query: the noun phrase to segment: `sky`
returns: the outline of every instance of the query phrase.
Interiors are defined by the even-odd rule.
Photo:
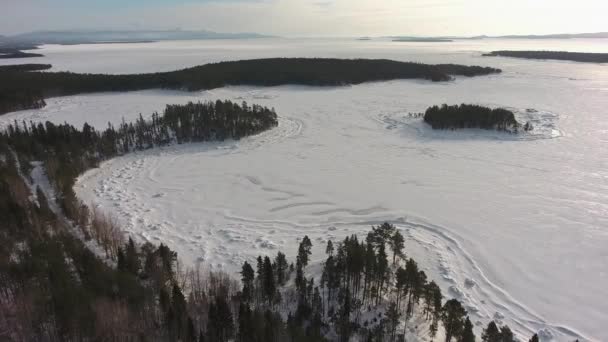
[[[195,30],[205,29],[220,32],[252,32],[289,37],[413,35],[411,36],[538,34],[595,32],[608,31],[608,0],[0,0],[0,35],[9,35],[40,30],[124,29],[172,29]]]

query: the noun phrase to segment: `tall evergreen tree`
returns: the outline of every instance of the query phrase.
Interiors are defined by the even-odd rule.
[[[275,296],[276,288],[275,280],[273,272],[273,268],[269,257],[267,255],[264,259],[263,266],[264,271],[263,276],[262,284],[263,288],[264,296],[268,302],[269,305],[271,305]]]
[[[450,342],[454,336],[458,340],[462,335],[466,312],[459,301],[455,299],[450,299],[444,304],[441,317],[445,331],[446,342]]]
[[[395,264],[397,255],[398,256],[402,256],[403,254],[404,243],[404,239],[400,232],[396,229],[394,233],[390,238],[389,243],[391,249],[393,253],[393,264]]]
[[[468,316],[467,316],[464,323],[463,331],[462,335],[461,342],[475,342],[475,335],[473,329],[473,325],[470,320]]]
[[[139,255],[135,246],[135,243],[130,236],[126,248],[125,258],[126,266],[128,271],[136,276],[138,274],[141,266],[140,264]]]
[[[332,256],[334,252],[334,248],[333,244],[331,240],[328,240],[325,251],[328,256]]]
[[[482,333],[482,341],[485,342],[501,342],[501,336],[500,331],[498,327],[494,321],[490,321]]]
[[[516,341],[512,332],[510,328],[506,325],[504,326],[502,326],[500,330],[500,336],[501,342],[514,342]]]
[[[247,303],[253,299],[254,293],[254,284],[255,274],[253,269],[251,265],[245,261],[242,267],[241,274],[241,279],[243,284],[242,295],[243,301]]]
[[[310,256],[312,252],[311,251],[312,245],[311,240],[307,237],[309,236],[304,236],[304,237],[299,245],[297,258],[304,269],[308,265],[309,259]]]
[[[287,279],[288,263],[285,254],[279,251],[276,257],[274,262],[276,270],[276,274],[277,282],[280,286],[284,285]]]

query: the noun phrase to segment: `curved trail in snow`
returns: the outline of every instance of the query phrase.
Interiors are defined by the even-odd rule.
[[[415,82],[390,82],[329,89],[278,87],[261,90],[249,87],[234,87],[185,96],[155,91],[99,96],[64,98],[58,104],[69,118],[90,110],[88,106],[116,111],[110,104],[117,102],[135,108],[128,113],[149,113],[171,102],[224,99],[239,100],[275,107],[280,116],[278,128],[236,141],[171,146],[127,155],[107,162],[82,176],[74,189],[84,201],[116,215],[127,231],[143,240],[170,245],[185,260],[235,272],[243,262],[260,254],[293,253],[301,236],[310,236],[320,257],[326,239],[340,240],[351,233],[366,234],[370,225],[390,220],[409,232],[408,254],[414,257],[449,296],[460,297],[481,326],[493,319],[509,324],[522,337],[541,330],[545,340],[552,336],[560,342],[602,334],[586,323],[601,321],[606,304],[590,298],[582,303],[577,295],[583,285],[586,293],[597,296],[604,292],[602,274],[608,217],[608,197],[597,189],[607,189],[603,155],[587,153],[593,130],[580,134],[576,127],[587,124],[603,131],[595,118],[578,117],[575,126],[563,121],[569,104],[586,113],[597,113],[592,109],[585,110],[585,96],[572,96],[570,87],[558,97],[565,103],[537,105],[538,110],[526,110],[534,106],[522,95],[538,90],[518,86],[507,100],[490,96],[484,100],[484,90],[495,87],[490,78],[473,82],[463,81],[448,85],[428,85]],[[420,112],[438,98],[448,103],[508,104],[545,125],[540,135],[518,140],[500,133],[479,131],[436,132],[426,129],[420,118],[407,118],[408,113]],[[594,308],[592,321],[572,320],[565,308],[577,305]],[[564,135],[554,140],[553,127]],[[54,102],[43,111],[54,113]],[[569,264],[563,261],[572,260],[585,265]],[[582,334],[567,326],[581,327]]]
[[[276,196],[269,199],[278,203],[267,210],[272,213],[303,209],[310,210],[312,215],[327,219],[317,223],[299,223],[281,220],[264,220],[242,217],[232,214],[231,210],[216,208],[200,208],[204,210],[220,211],[223,228],[202,230],[197,233],[179,228],[170,217],[160,222],[147,221],[146,217],[153,209],[144,207],[145,200],[124,189],[128,183],[135,179],[144,179],[153,189],[152,199],[164,197],[167,192],[183,192],[184,188],[165,185],[166,175],[158,175],[163,165],[176,163],[200,154],[210,155],[210,160],[237,154],[246,154],[271,144],[280,144],[286,140],[296,138],[302,135],[306,125],[302,120],[281,116],[278,128],[237,141],[173,146],[136,153],[135,159],[116,168],[110,165],[116,161],[109,161],[102,169],[112,170],[111,176],[101,181],[99,186],[92,191],[97,198],[116,204],[111,210],[122,216],[128,223],[126,229],[146,240],[154,243],[163,242],[187,257],[192,252],[202,251],[193,262],[208,262],[212,260],[225,260],[217,266],[234,269],[254,255],[236,255],[234,251],[240,244],[245,248],[254,248],[256,253],[269,253],[294,243],[296,238],[307,235],[317,244],[317,249],[329,239],[338,240],[350,234],[366,232],[366,228],[387,221],[394,223],[406,236],[406,251],[411,248],[412,253],[432,279],[439,283],[448,297],[455,297],[462,301],[479,329],[492,319],[501,324],[508,324],[522,339],[541,330],[546,338],[550,336],[586,339],[582,334],[570,328],[549,322],[489,279],[475,260],[462,245],[453,230],[409,216],[401,216],[379,205],[366,208],[341,208],[333,201],[309,201],[301,198],[306,194],[271,187],[255,176],[240,175],[251,186]],[[87,177],[95,178],[95,171],[79,179],[79,185],[88,183]],[[335,220],[332,215],[342,215],[345,219]],[[417,253],[416,249],[423,249],[424,253]]]
[[[461,298],[481,325],[494,318],[508,324],[527,340],[532,331],[538,331],[542,341],[608,340],[603,322],[608,322],[608,252],[608,120],[604,120],[608,101],[608,69],[592,64],[480,57],[482,52],[500,49],[505,40],[462,41],[440,46],[431,43],[406,46],[383,41],[361,42],[350,40],[269,40],[260,41],[155,43],[142,51],[141,45],[119,45],[107,50],[101,46],[43,47],[57,70],[106,73],[155,72],[217,61],[267,57],[288,56],[374,58],[501,67],[503,74],[486,77],[460,78],[442,84],[423,81],[389,81],[342,87],[231,87],[199,92],[161,91],[94,94],[49,99],[47,108],[0,115],[0,129],[15,120],[68,122],[80,128],[85,121],[102,130],[109,121],[115,124],[163,109],[165,105],[191,101],[227,99],[274,107],[282,118],[278,129],[239,141],[173,146],[114,159],[83,175],[74,190],[86,202],[113,213],[132,234],[142,239],[169,244],[182,259],[232,271],[258,254],[293,253],[304,233],[311,237],[319,263],[323,258],[323,245],[327,239],[340,240],[351,233],[366,234],[370,225],[390,220],[408,234],[406,250],[448,295]],[[515,108],[520,122],[531,121],[537,130],[518,137],[482,131],[434,132],[409,115],[440,104],[468,103]],[[541,42],[544,48],[603,51],[607,46],[587,40]],[[515,46],[526,48],[530,41],[508,41]]]

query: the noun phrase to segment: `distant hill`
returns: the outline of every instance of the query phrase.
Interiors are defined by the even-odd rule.
[[[590,33],[568,34],[559,34],[537,35],[514,35],[498,36],[494,38],[505,38],[528,39],[561,39],[584,38],[608,38],[608,32],[598,32],[596,33]]]
[[[35,45],[44,44],[72,44],[95,43],[108,43],[106,42],[120,43],[141,42],[171,40],[223,39],[239,39],[260,38],[269,37],[254,33],[221,33],[203,30],[199,31],[172,30],[168,31],[151,31],[135,30],[115,31],[111,31],[38,31],[20,34],[4,38],[0,40],[4,40],[10,44],[31,44]]]
[[[419,42],[447,42],[458,39],[458,40],[467,39],[497,39],[495,38],[504,39],[563,39],[586,38],[608,38],[608,32],[598,32],[594,33],[587,33],[569,34],[565,33],[561,34],[535,35],[506,35],[498,36],[482,35],[466,37],[464,36],[431,36],[427,37],[405,36],[390,36],[384,37],[394,40],[392,41]]]
[[[590,53],[576,52],[554,51],[515,51],[504,50],[500,51],[493,51],[482,56],[499,56],[520,58],[535,59],[569,60],[570,61],[594,63],[608,63],[608,53]]]
[[[451,39],[436,37],[393,37],[392,40],[394,42],[453,42],[453,40]]]

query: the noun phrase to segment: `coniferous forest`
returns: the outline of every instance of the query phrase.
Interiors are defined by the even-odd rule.
[[[396,79],[425,79],[435,81],[449,81],[452,75],[475,76],[502,72],[501,70],[487,67],[446,64],[433,65],[408,62],[401,62],[383,59],[336,59],[314,58],[270,58],[214,63],[171,72],[124,75],[90,74],[81,74],[66,72],[24,72],[15,68],[11,70],[0,71],[0,114],[23,109],[43,107],[45,98],[95,92],[139,90],[156,88],[193,90],[211,89],[231,85],[244,85],[273,86],[291,84],[317,86],[335,86]]]
[[[497,56],[521,58],[534,59],[566,60],[570,61],[594,63],[608,63],[608,53],[577,52],[555,51],[519,51],[502,50],[498,51],[493,51],[482,56]]]
[[[0,237],[0,338],[12,341],[347,341],[353,338],[362,341],[403,341],[406,331],[402,321],[421,316],[431,338],[442,332],[446,341],[476,341],[473,326],[461,302],[444,297],[439,287],[404,250],[404,238],[396,227],[389,223],[376,226],[363,238],[353,235],[339,241],[328,241],[325,247],[326,259],[317,278],[309,276],[312,242],[307,236],[302,237],[294,260],[288,260],[285,254],[265,255],[243,263],[239,279],[224,273],[185,268],[179,262],[177,254],[164,245],[139,244],[124,235],[114,219],[78,200],[72,189],[76,176],[106,160],[128,152],[167,144],[241,138],[277,126],[277,115],[273,110],[261,106],[219,101],[167,106],[162,115],[156,113],[148,120],[142,119],[98,132],[86,123],[81,131],[69,125],[14,123],[0,137],[0,211],[3,223]],[[510,328],[491,322],[483,331],[482,342],[514,342]]]
[[[49,69],[53,66],[49,64],[18,64],[16,65],[0,65],[0,72],[13,72],[34,71],[45,70]]]
[[[445,104],[441,106],[434,106],[427,108],[424,114],[424,121],[430,125],[434,129],[450,129],[477,128],[503,131],[516,132],[522,126],[515,118],[514,113],[506,109],[500,108],[493,109],[477,105],[464,104],[449,106]],[[522,127],[526,130],[532,130],[531,124],[527,123]]]

